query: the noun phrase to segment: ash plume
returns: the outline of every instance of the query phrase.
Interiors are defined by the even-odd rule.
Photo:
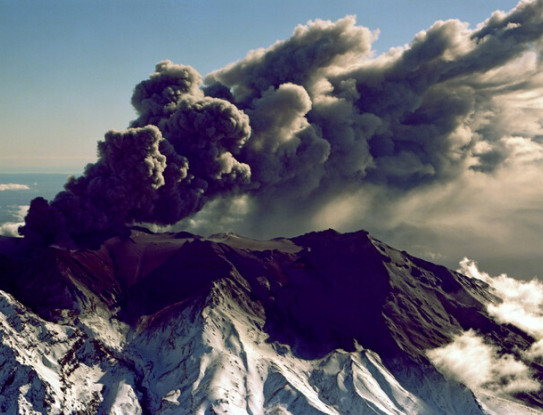
[[[354,16],[333,22],[318,20],[296,27],[291,38],[251,52],[244,58],[206,76],[203,81],[194,68],[165,61],[158,63],[154,73],[135,87],[132,102],[139,116],[126,131],[107,133],[98,150],[98,161],[86,167],[83,177],[72,179],[54,201],[34,200],[21,232],[27,238],[47,243],[80,244],[91,234],[115,235],[127,224],[141,222],[179,226],[199,230],[213,229],[223,222],[253,236],[268,236],[274,232],[291,234],[328,224],[329,209],[342,201],[331,224],[340,227],[380,220],[401,204],[400,199],[465,180],[468,175],[491,176],[511,165],[512,156],[518,154],[520,146],[541,148],[538,107],[526,108],[518,98],[543,88],[543,77],[539,76],[541,39],[543,32],[543,1],[522,2],[509,13],[497,12],[474,30],[458,20],[440,21],[416,35],[410,44],[375,57],[371,47],[374,36],[369,29],[357,26]]]

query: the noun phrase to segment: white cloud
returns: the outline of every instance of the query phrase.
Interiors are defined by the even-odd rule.
[[[23,184],[19,184],[9,183],[7,184],[0,184],[0,191],[13,190],[28,190],[30,189],[29,186]]]
[[[13,210],[12,214],[14,219],[18,222],[11,221],[0,224],[0,236],[21,237],[18,232],[18,228],[24,224],[24,219],[29,209],[29,205],[21,205],[23,206],[10,207],[9,210]]]
[[[538,339],[543,339],[543,283],[535,279],[528,281],[522,281],[511,278],[504,274],[498,276],[492,277],[488,273],[482,272],[478,269],[476,262],[467,258],[463,258],[461,262],[458,271],[472,278],[478,279],[488,283],[495,294],[503,300],[501,303],[492,303],[488,304],[487,309],[490,314],[500,322],[505,323],[510,323],[515,325]]]
[[[456,337],[453,342],[442,347],[427,351],[427,355],[437,369],[445,375],[463,383],[472,390],[482,389],[501,394],[511,394],[521,392],[531,392],[539,390],[542,386],[532,378],[532,374],[528,366],[510,354],[498,355],[496,348],[489,344],[485,343],[483,338],[473,331],[469,330]]]
[[[541,385],[534,379],[525,363],[508,354],[498,356],[495,347],[485,343],[482,337],[478,336],[471,330],[454,339],[454,342],[441,348],[429,351],[428,356],[441,371],[470,386],[508,393],[539,390]],[[487,304],[487,310],[498,322],[513,324],[537,339],[529,349],[521,352],[522,359],[528,361],[543,360],[543,283],[535,279],[528,281],[517,280],[504,274],[494,276],[479,270],[476,262],[467,258],[462,258],[458,271],[471,278],[481,280],[489,284],[491,291],[502,301]]]
[[[20,222],[22,223],[7,222],[0,225],[0,236],[17,237],[21,237],[18,232],[18,228],[24,224],[24,223]]]
[[[525,358],[530,360],[543,359],[543,339],[541,339],[531,345],[531,346],[528,350],[523,353],[523,355]]]
[[[24,221],[24,219],[27,214],[29,209],[29,205],[19,205],[21,206],[16,206],[14,214],[15,219],[20,222]]]

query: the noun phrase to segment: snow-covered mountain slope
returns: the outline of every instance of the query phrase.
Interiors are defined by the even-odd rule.
[[[503,352],[518,354],[535,340],[514,326],[498,324],[486,313],[485,304],[496,299],[483,283],[393,249],[362,232],[342,235],[332,231],[309,234],[290,240],[254,241],[234,235],[215,235],[207,239],[188,234],[152,234],[136,229],[128,239],[111,238],[99,250],[74,252],[51,248],[36,253],[7,240],[0,244],[0,392],[0,413],[105,414],[528,414],[541,413],[538,392],[497,397],[494,390],[472,390],[438,372],[427,357],[427,351],[447,344],[465,330],[476,330]]]

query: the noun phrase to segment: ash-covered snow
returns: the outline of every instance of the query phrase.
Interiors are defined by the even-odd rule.
[[[118,345],[110,340],[121,337],[120,324],[108,324],[105,318],[95,315],[62,324],[45,321],[22,305],[9,294],[0,290],[0,359],[2,363],[0,371],[0,413],[33,413],[46,414],[95,413],[94,409],[102,413],[141,413],[138,396],[133,392],[135,378],[131,370],[125,363]],[[122,389],[114,389],[116,384],[124,383]],[[129,412],[120,408],[133,408]]]
[[[445,381],[436,384],[433,398],[440,401],[433,406],[404,388],[386,368],[374,352],[359,347],[353,352],[337,350],[320,359],[308,360],[297,358],[287,345],[267,342],[268,336],[262,331],[263,319],[245,310],[225,292],[232,292],[237,296],[244,296],[238,287],[227,280],[216,283],[206,300],[199,299],[175,313],[148,323],[143,331],[124,331],[122,323],[112,324],[105,318],[90,315],[82,319],[77,327],[46,322],[21,305],[8,294],[1,292],[2,360],[0,410],[4,413],[76,413],[94,408],[97,413],[130,414],[142,413],[142,403],[147,413],[162,414],[335,414],[399,414],[408,413],[431,414],[439,413],[436,404],[459,413],[481,413],[469,393],[462,391],[449,402],[441,398]],[[464,402],[456,399],[463,394]],[[92,338],[85,333],[95,333]]]

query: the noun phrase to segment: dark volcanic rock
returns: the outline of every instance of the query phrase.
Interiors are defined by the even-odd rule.
[[[151,315],[173,304],[185,301],[205,291],[212,281],[228,277],[232,270],[232,266],[224,257],[221,248],[214,242],[196,240],[184,243],[172,256],[143,278],[127,288],[122,301],[122,316],[129,321],[134,321],[143,315]]]

